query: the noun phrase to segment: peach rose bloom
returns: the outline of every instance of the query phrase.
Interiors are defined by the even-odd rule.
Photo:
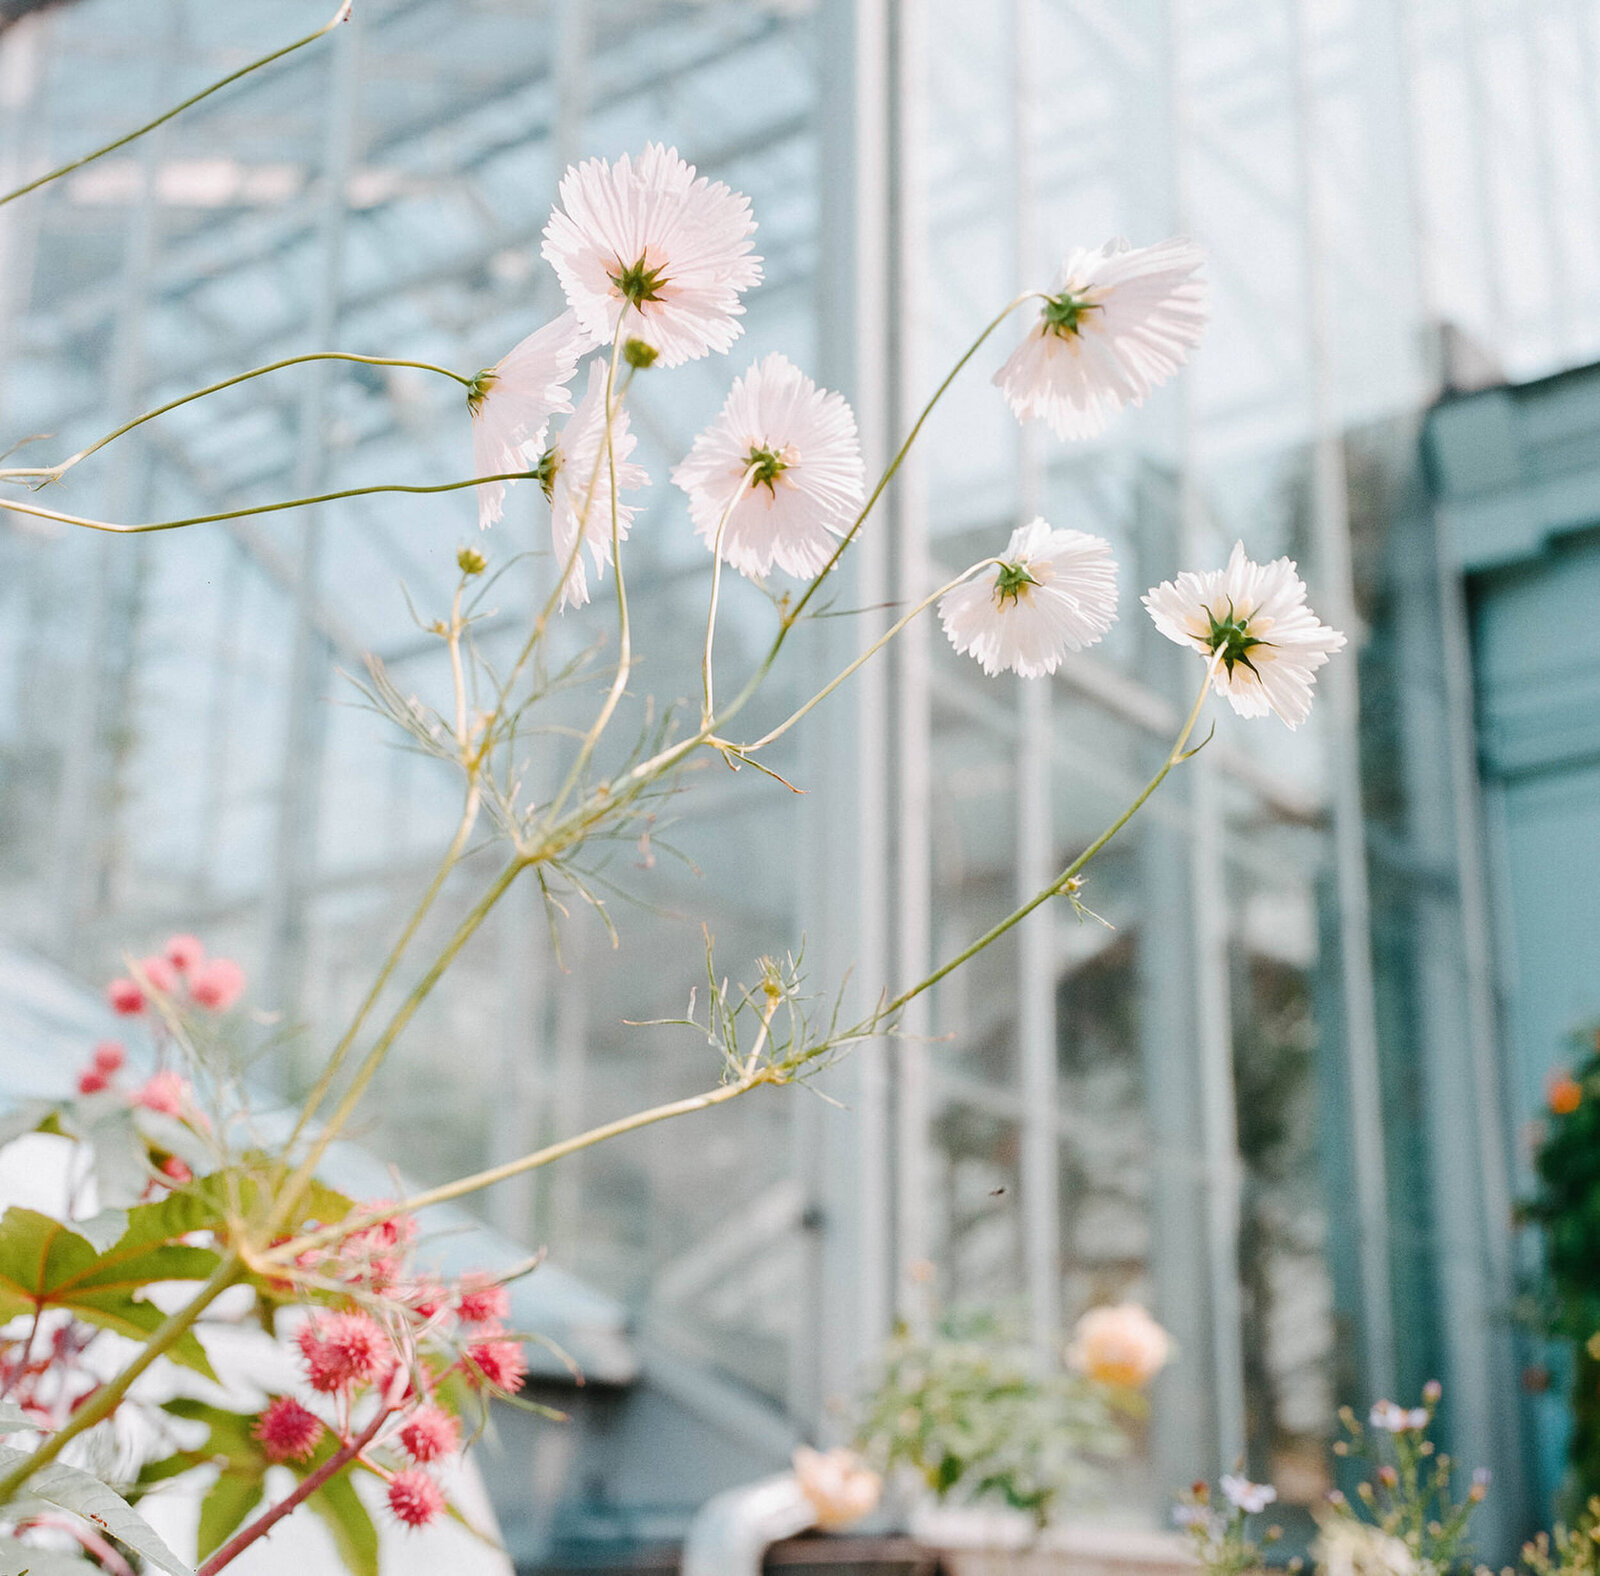
[[[882,1490],[882,1478],[867,1466],[854,1451],[842,1447],[825,1453],[803,1446],[794,1452],[793,1467],[798,1485],[815,1512],[817,1525],[828,1531],[843,1528],[870,1514],[877,1506]]]
[[[1141,1305],[1129,1303],[1092,1309],[1079,1320],[1066,1357],[1071,1368],[1101,1383],[1131,1388],[1143,1386],[1172,1358],[1172,1339]]]

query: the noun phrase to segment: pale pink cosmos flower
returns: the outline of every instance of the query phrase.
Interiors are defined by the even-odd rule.
[[[1066,653],[1097,642],[1116,619],[1116,568],[1108,542],[1080,531],[1052,529],[1041,517],[1014,531],[999,565],[991,565],[947,592],[938,605],[945,632],[958,653],[970,653],[991,677],[1009,668],[1028,679],[1054,673]]]
[[[1234,1507],[1248,1515],[1259,1514],[1278,1499],[1278,1494],[1275,1486],[1255,1483],[1241,1475],[1225,1474],[1220,1478],[1220,1486],[1225,1496]]]
[[[823,1453],[803,1445],[795,1450],[792,1460],[796,1481],[814,1511],[817,1525],[825,1530],[842,1529],[863,1518],[876,1508],[882,1492],[882,1478],[854,1451],[844,1447]]]
[[[781,354],[773,353],[736,380],[716,420],[696,438],[688,456],[673,471],[673,481],[689,495],[691,516],[698,535],[715,551],[721,529],[720,557],[749,578],[760,578],[776,567],[798,578],[811,578],[826,566],[837,538],[849,531],[864,499],[864,475],[855,419],[842,395],[822,390]]]
[[[651,143],[636,160],[624,155],[613,164],[597,158],[567,170],[559,186],[560,204],[546,226],[543,250],[591,343],[611,343],[620,328],[623,339],[637,339],[654,350],[663,366],[671,367],[715,351],[727,351],[740,331],[740,292],[760,282],[761,270],[749,237],[756,227],[747,198],[701,176],[672,149]]]
[[[472,418],[474,475],[489,476],[532,469],[540,455],[552,415],[573,409],[567,387],[589,342],[573,314],[569,311],[525,338],[494,366],[479,372],[467,399]],[[508,481],[483,482],[477,488],[480,530],[501,519]]]
[[[1172,376],[1202,336],[1210,314],[1206,288],[1198,273],[1205,259],[1199,249],[1185,240],[1174,239],[1135,249],[1124,240],[1113,240],[1099,250],[1075,249],[1064,262],[1054,290],[1041,309],[1036,323],[993,378],[1020,419],[1044,418],[1062,439],[1091,437],[1103,430],[1110,416],[1127,404],[1139,405],[1152,390]]]
[[[207,960],[191,971],[188,981],[190,995],[197,1004],[214,1011],[225,1012],[235,1004],[244,991],[246,979],[242,968],[232,959],[216,957]]]
[[[1262,566],[1246,558],[1242,542],[1235,545],[1226,568],[1202,573],[1186,572],[1148,592],[1142,600],[1161,634],[1209,659],[1219,653],[1212,684],[1241,716],[1253,717],[1276,713],[1292,730],[1307,719],[1310,711],[1315,671],[1347,643],[1345,635],[1321,623],[1306,605],[1306,589],[1292,561],[1285,557]]]
[[[637,444],[624,408],[614,409],[609,459],[605,436],[606,366],[598,359],[591,364],[588,387],[575,413],[538,462],[538,475],[551,507],[552,544],[558,573],[566,570],[561,592],[561,606],[586,604],[590,597],[588,573],[581,550],[573,551],[580,533],[591,554],[597,580],[612,558],[612,464],[617,485],[616,532],[618,541],[628,538],[636,507],[622,501],[622,494],[650,484],[648,471],[629,460]]]
[[[134,1104],[160,1114],[181,1116],[190,1097],[189,1083],[173,1070],[156,1072],[133,1096]]]

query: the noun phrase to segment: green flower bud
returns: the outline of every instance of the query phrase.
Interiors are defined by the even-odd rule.
[[[483,553],[475,548],[468,546],[460,549],[457,556],[457,564],[462,573],[467,576],[477,576],[487,569],[487,558]]]

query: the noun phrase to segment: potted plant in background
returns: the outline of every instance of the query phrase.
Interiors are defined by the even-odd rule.
[[[1147,1410],[1142,1388],[1173,1356],[1170,1338],[1142,1307],[1132,1303],[1090,1310],[1055,1359],[1045,1362],[1005,1319],[991,1311],[948,1312],[924,1335],[902,1324],[884,1351],[879,1384],[866,1403],[858,1443],[864,1457],[886,1474],[917,1485],[909,1522],[918,1541],[938,1551],[952,1576],[1043,1576],[1071,1569],[1163,1571],[1191,1564],[1181,1540],[1166,1534],[1064,1521],[1063,1510],[1093,1502],[1105,1488],[1108,1468],[1129,1453],[1129,1429]]]

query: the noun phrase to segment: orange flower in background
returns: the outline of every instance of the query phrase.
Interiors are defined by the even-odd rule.
[[[1070,1367],[1099,1383],[1137,1389],[1156,1375],[1173,1356],[1173,1343],[1167,1332],[1137,1303],[1092,1308],[1079,1321],[1066,1356]]]
[[[1553,1114],[1560,1116],[1568,1115],[1577,1110],[1582,1100],[1582,1087],[1569,1075],[1563,1074],[1551,1079],[1548,1090],[1548,1105]]]

